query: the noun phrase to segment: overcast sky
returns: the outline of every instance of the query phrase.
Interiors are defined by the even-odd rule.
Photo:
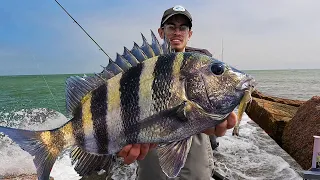
[[[224,46],[224,52],[223,61],[241,70],[262,69],[320,69],[320,0],[208,0],[176,1],[168,0],[157,1],[137,0],[133,1],[77,0],[58,0],[69,12],[103,48],[114,59],[116,52],[123,53],[123,45],[131,49],[134,40],[140,45],[142,41],[140,32],[144,34],[150,42],[150,29],[156,33],[164,10],[178,4],[184,6],[193,16],[193,29],[194,33],[189,45],[196,47],[208,49],[216,58],[221,59],[221,43],[223,38]],[[53,0],[30,0],[26,1],[16,0],[2,0],[0,7],[0,75],[27,74],[85,73],[101,72],[101,65],[107,65],[108,59],[89,38],[65,13]]]

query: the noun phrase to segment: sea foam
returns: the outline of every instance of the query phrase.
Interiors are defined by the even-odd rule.
[[[245,114],[244,115],[240,125],[240,137],[232,136],[232,129],[227,131],[226,135],[218,138],[220,145],[213,153],[214,170],[224,175],[230,180],[245,179],[255,180],[270,179],[302,179],[296,171],[300,171],[299,166],[294,166],[288,163],[288,155],[259,127]],[[24,110],[8,113],[0,113],[0,125],[15,127],[32,130],[36,130],[51,129],[60,126],[69,120],[60,113],[54,112],[44,109],[35,109],[33,110]],[[0,177],[6,175],[31,174],[37,173],[33,163],[31,155],[24,151],[7,137],[0,134]],[[57,180],[76,180],[82,178],[74,171],[71,162],[67,151],[60,156],[54,165],[50,175]],[[113,174],[112,178],[116,180],[125,179],[130,180],[134,180],[137,165],[134,163],[128,166],[122,167],[118,164],[113,168]]]

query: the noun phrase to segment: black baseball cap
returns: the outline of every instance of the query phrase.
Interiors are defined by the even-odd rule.
[[[190,23],[190,27],[192,27],[192,17],[190,13],[182,6],[181,5],[177,5],[173,7],[166,10],[163,15],[160,26],[161,28],[167,20],[171,17],[178,14],[184,15],[189,19]]]

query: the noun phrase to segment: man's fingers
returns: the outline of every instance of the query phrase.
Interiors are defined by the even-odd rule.
[[[232,112],[227,118],[227,129],[231,129],[232,128],[236,125],[237,121],[237,117],[236,113]]]
[[[224,136],[226,132],[227,128],[227,121],[225,121],[216,126],[215,131],[215,135],[219,137],[222,136]]]
[[[207,129],[204,131],[202,132],[208,135],[215,135],[215,128],[211,128]]]
[[[124,160],[125,165],[126,164],[130,164],[134,162],[140,154],[140,149],[141,145],[139,144],[133,144],[132,147],[129,152],[127,156]]]
[[[143,160],[147,154],[150,148],[150,144],[141,144],[140,153],[140,154],[137,158],[137,160]]]
[[[124,147],[123,148],[118,154],[118,156],[125,158],[127,157],[128,153],[129,153],[131,148],[132,148],[132,144],[128,144],[130,145],[127,145]]]

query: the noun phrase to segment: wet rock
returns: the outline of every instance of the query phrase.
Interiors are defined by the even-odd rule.
[[[104,180],[108,179],[106,180],[111,180],[109,177],[108,178],[106,173],[101,174],[95,173],[94,173],[89,176],[85,176],[80,179],[81,180]]]
[[[267,100],[273,102],[277,102],[283,104],[289,105],[291,106],[300,107],[303,103],[304,105],[305,101],[297,100],[288,99],[284,98],[274,97],[276,96],[271,96],[263,94],[260,92],[256,90],[252,93],[252,96],[257,98]]]
[[[314,96],[308,101],[299,108],[296,114],[292,119],[287,125],[284,130],[283,137],[283,148],[301,165],[303,169],[310,169],[312,161],[313,143],[313,135],[320,135],[320,96]]]
[[[258,91],[254,91],[252,94],[253,99],[249,106],[247,107],[246,112],[251,119],[255,122],[263,129],[282,147],[282,138],[283,130],[286,125],[293,117],[296,113],[298,109],[305,101],[287,99],[270,96],[265,95]]]
[[[0,178],[3,180],[36,180],[38,179],[36,174],[28,175],[22,174],[24,175],[10,175],[2,177]],[[54,180],[54,178],[50,177],[50,180]]]

